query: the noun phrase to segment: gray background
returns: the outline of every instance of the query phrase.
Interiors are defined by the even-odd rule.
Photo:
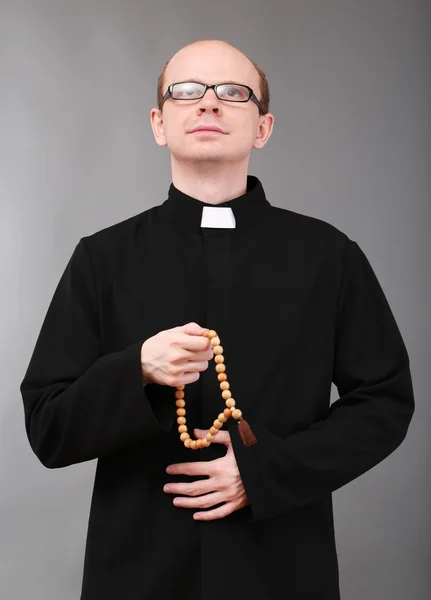
[[[253,151],[250,172],[261,178],[270,203],[329,221],[359,243],[370,260],[391,305],[410,354],[417,408],[407,439],[388,459],[334,494],[337,543],[343,600],[426,600],[431,594],[430,547],[430,367],[431,363],[430,190],[430,9],[426,2],[408,0],[224,1],[74,1],[0,0],[0,274],[1,278],[0,417],[0,599],[10,600],[78,600],[87,522],[96,461],[50,471],[39,463],[26,440],[19,388],[52,293],[79,238],[165,201],[170,180],[169,150],[157,147],[150,128],[149,111],[155,104],[157,77],[166,60],[184,44],[203,37],[226,39],[251,56],[266,72],[270,85],[275,125],[273,136],[263,151]]]

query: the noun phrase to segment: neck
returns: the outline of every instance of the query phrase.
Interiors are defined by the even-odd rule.
[[[233,163],[228,164],[222,163],[216,164],[212,163],[192,164],[179,163],[171,156],[172,178],[172,183],[177,189],[186,194],[203,202],[216,205],[221,203],[238,197],[246,193],[247,188],[248,159],[246,163]]]

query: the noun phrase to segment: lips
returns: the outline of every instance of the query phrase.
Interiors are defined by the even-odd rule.
[[[224,134],[224,131],[220,128],[216,126],[209,126],[201,125],[203,126],[199,126],[192,130],[190,133],[194,133],[200,131],[207,131],[219,133]]]

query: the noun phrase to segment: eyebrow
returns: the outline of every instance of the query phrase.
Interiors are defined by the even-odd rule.
[[[219,82],[222,83],[233,84],[248,85],[239,81],[228,80],[226,81]],[[198,82],[202,83],[199,78],[188,78],[181,81],[190,82]]]

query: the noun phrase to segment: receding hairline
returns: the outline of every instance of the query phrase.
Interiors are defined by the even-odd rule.
[[[165,64],[162,72],[164,77],[167,68],[170,63],[175,56],[180,53],[184,49],[196,45],[207,45],[211,43],[222,44],[231,48],[235,50],[245,58],[252,66],[258,75],[259,74],[256,68],[256,64],[243,52],[231,43],[224,40],[214,39],[199,39],[188,43],[185,45],[176,52]]]

